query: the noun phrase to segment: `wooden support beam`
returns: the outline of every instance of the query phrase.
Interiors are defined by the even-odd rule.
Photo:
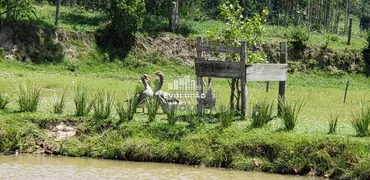
[[[200,45],[197,49],[197,51],[203,51],[208,53],[212,52],[225,53],[236,53],[240,54],[241,52],[241,48],[239,47],[230,47],[222,46],[206,45]]]
[[[247,81],[286,81],[287,77],[287,71],[288,65],[286,64],[251,64],[247,65]]]
[[[281,103],[286,103],[286,89],[287,83],[286,85],[286,80],[284,81],[279,81],[279,89],[278,100],[281,100]],[[287,62],[287,47],[285,42],[281,42],[280,45],[280,63],[282,64],[286,64]],[[278,104],[278,116],[282,115],[281,114],[281,106],[279,102]]]
[[[196,76],[207,77],[230,78],[239,79],[241,75],[240,74],[244,68],[245,66],[241,66],[240,62],[222,61],[212,61],[202,60],[198,60],[195,62],[196,70]]]
[[[201,95],[203,92],[203,76],[198,75],[198,73],[196,73],[197,75],[197,92],[199,96],[199,98],[197,98],[197,114],[198,116],[202,116],[203,114],[203,102],[201,96]],[[201,60],[202,56],[202,51],[199,51],[199,47],[200,47],[202,43],[202,39],[203,38],[199,37],[197,39],[197,57],[196,62]]]
[[[240,63],[240,67],[243,67],[240,76],[241,74],[241,116],[244,120],[245,119],[248,113],[248,101],[247,96],[248,92],[247,87],[247,77],[246,79],[247,74],[246,62],[246,43],[245,41],[241,43]]]

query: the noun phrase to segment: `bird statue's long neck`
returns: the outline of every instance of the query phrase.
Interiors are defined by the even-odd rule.
[[[143,77],[142,75],[141,80],[145,88],[146,89],[150,88],[147,83],[144,76]]]
[[[156,87],[154,92],[159,92],[157,91],[161,90],[161,89],[163,85],[164,81],[163,75],[158,75],[159,77],[159,82],[157,86],[158,87]]]

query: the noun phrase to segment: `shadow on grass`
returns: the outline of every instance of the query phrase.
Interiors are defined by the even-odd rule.
[[[135,37],[131,36],[123,37],[117,37],[114,29],[113,29],[109,26],[108,26],[104,29],[99,29],[95,34],[95,38],[98,48],[99,51],[108,55],[107,59],[108,58],[110,62],[114,62],[117,59],[122,60],[126,59],[126,58],[130,52],[133,46],[135,41]]]
[[[141,31],[139,32],[144,33],[145,33],[152,37],[156,37],[160,35],[161,33],[170,31],[169,23],[169,19],[163,17],[152,15],[146,15],[143,22],[143,26]],[[178,24],[175,32],[173,33],[187,37],[191,34],[197,33],[196,32],[193,28],[192,23],[189,21],[184,19],[180,19],[180,23]]]
[[[65,14],[67,15],[62,15],[64,16],[60,19],[64,22],[68,24],[77,25],[82,26],[80,25],[95,26],[99,26],[99,24],[106,21],[107,19],[107,18],[103,16],[99,16],[89,17],[83,15],[77,14]]]

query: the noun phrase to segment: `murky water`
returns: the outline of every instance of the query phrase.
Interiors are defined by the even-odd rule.
[[[295,176],[288,176],[272,174],[252,172],[236,171],[223,169],[207,168],[194,167],[182,165],[161,163],[152,163],[132,162],[86,158],[78,158],[54,156],[34,155],[28,155],[23,154],[16,156],[8,156],[0,155],[0,179],[25,179],[51,179],[55,180],[64,179],[70,180],[75,179],[91,180],[100,179],[159,179],[182,179],[186,180],[191,179],[203,179],[212,180],[221,179],[234,180],[241,179],[245,180],[274,179],[312,179],[314,178]]]

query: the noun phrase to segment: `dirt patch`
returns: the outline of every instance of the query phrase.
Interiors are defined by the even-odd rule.
[[[159,53],[168,59],[174,59],[179,61],[185,65],[193,66],[194,64],[196,52],[195,40],[190,38],[177,37],[173,37],[166,35],[165,36],[152,38],[140,38],[136,39],[135,46],[137,52],[155,53]]]
[[[76,127],[71,125],[67,125],[62,122],[61,123],[53,127],[49,127],[48,133],[49,137],[58,142],[61,141],[62,141],[74,136],[76,133]]]

